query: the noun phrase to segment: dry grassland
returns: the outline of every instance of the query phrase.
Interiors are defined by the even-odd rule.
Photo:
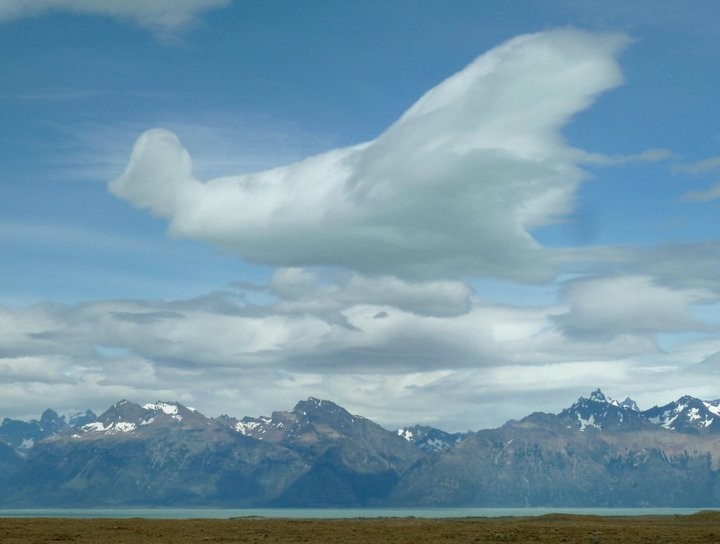
[[[703,544],[720,543],[720,512],[701,512],[687,516],[602,517],[555,514],[537,517],[517,518],[422,519],[409,518],[322,520],[249,518],[224,520],[87,519],[44,518],[40,519],[0,519],[0,541],[4,544],[61,543],[115,544],[126,543],[150,544],[223,543],[502,543],[510,542],[529,543],[624,543],[692,543]]]

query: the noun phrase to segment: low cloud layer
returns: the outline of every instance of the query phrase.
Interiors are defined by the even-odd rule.
[[[460,282],[407,282],[394,278],[343,277],[325,278],[304,269],[280,269],[267,284],[216,292],[188,300],[153,301],[109,300],[74,305],[44,304],[18,309],[0,308],[0,376],[4,384],[0,413],[15,416],[19,406],[39,412],[50,404],[61,410],[103,408],[122,397],[136,400],[179,399],[215,416],[226,411],[240,415],[291,407],[297,400],[312,395],[336,400],[387,425],[424,421],[456,430],[502,424],[502,417],[520,417],[535,409],[552,410],[600,385],[618,395],[633,394],[646,403],[669,401],[681,386],[698,394],[716,394],[699,370],[712,365],[720,350],[720,323],[709,318],[720,303],[719,291],[673,288],[645,276],[609,276],[570,280],[560,286],[557,302],[533,306],[487,303]],[[662,334],[692,334],[669,347],[661,346]],[[695,308],[708,308],[710,312],[696,314]]]
[[[585,175],[578,165],[586,155],[566,144],[560,131],[573,115],[589,106],[598,95],[623,81],[615,56],[628,39],[618,34],[595,35],[571,29],[518,37],[489,52],[424,95],[404,115],[375,140],[322,154],[290,165],[256,173],[219,178],[204,182],[194,178],[191,156],[174,134],[162,129],[149,130],[138,139],[124,174],[110,183],[111,192],[168,220],[170,234],[203,241],[234,252],[250,262],[283,267],[334,266],[369,274],[422,277],[492,276],[527,281],[548,281],[557,273],[551,252],[543,249],[532,236],[532,229],[560,221],[573,210],[576,189]]]

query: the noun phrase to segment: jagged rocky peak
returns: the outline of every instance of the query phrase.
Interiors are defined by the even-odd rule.
[[[599,387],[587,397],[580,397],[571,407],[564,410],[558,415],[564,420],[567,426],[583,431],[589,428],[593,428],[601,430],[638,430],[653,426],[638,408],[637,403],[628,397],[622,403],[606,395]]]
[[[97,416],[94,412],[90,410],[86,410],[85,412],[81,412],[74,414],[69,417],[69,425],[76,428],[81,427],[86,424],[91,423],[97,420]]]
[[[64,422],[65,418],[57,414],[58,413],[51,409],[46,409],[42,414],[40,420],[41,424],[51,424],[55,423]]]
[[[591,393],[588,400],[604,403],[612,403],[612,399],[608,398],[602,391],[600,387]]]
[[[347,412],[345,409],[331,401],[320,399],[313,397],[309,397],[307,400],[298,402],[292,412],[299,413],[303,413],[304,415],[316,413],[338,413]]]
[[[620,403],[623,407],[627,408],[634,411],[640,411],[640,409],[638,405],[634,400],[629,397],[626,397],[625,400]]]
[[[605,430],[633,430],[650,429],[660,427],[668,430],[691,434],[713,434],[720,433],[720,401],[706,401],[688,395],[662,406],[657,406],[641,412],[636,402],[629,397],[620,402],[605,395],[601,390],[597,389],[591,393],[589,398],[581,397],[569,408],[561,412],[560,416],[568,426],[582,431],[590,427]]]
[[[638,404],[633,399],[628,396],[623,401],[619,401],[607,395],[599,388],[590,394],[587,400],[599,403],[611,405],[624,408],[635,411],[640,411]],[[584,396],[579,398],[578,402],[585,400]]]
[[[46,409],[42,414],[39,423],[39,428],[42,434],[48,436],[65,428],[67,424],[64,416],[58,415],[54,410]]]

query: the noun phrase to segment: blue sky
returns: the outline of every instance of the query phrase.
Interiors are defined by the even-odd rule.
[[[180,400],[212,415],[268,413],[310,395],[329,398],[389,426],[418,422],[454,429],[483,428],[537,409],[555,411],[600,385],[611,396],[633,395],[644,408],[687,393],[706,398],[720,397],[713,380],[720,372],[720,37],[720,9],[715,2],[602,2],[259,2],[208,0],[123,2],[1,0],[0,10],[0,120],[0,165],[0,416],[31,416],[50,405],[59,410],[102,409],[117,400]]]

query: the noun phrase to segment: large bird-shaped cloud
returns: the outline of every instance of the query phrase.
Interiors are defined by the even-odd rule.
[[[350,147],[333,150],[293,164],[261,172],[218,178],[203,183],[193,176],[191,157],[174,134],[161,128],[148,131],[138,139],[125,172],[109,184],[113,194],[168,220],[170,234],[208,242],[257,263],[284,266],[338,266],[363,273],[423,277],[495,276],[528,281],[547,280],[555,274],[551,252],[543,249],[530,234],[533,228],[557,222],[573,209],[575,192],[584,175],[578,164],[584,154],[566,143],[560,130],[574,114],[588,107],[599,93],[619,84],[623,78],[615,57],[628,38],[617,34],[591,34],[571,28],[517,37],[490,51],[422,96],[407,112],[376,139]]]

